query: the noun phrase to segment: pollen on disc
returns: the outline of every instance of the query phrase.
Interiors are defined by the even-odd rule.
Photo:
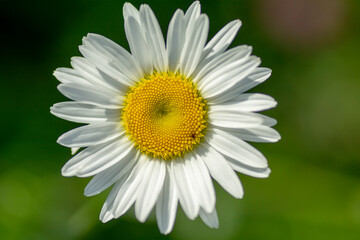
[[[177,156],[181,156],[190,151],[202,140],[207,124],[207,107],[206,102],[201,96],[195,85],[192,81],[179,74],[169,73],[155,73],[140,80],[135,86],[130,88],[125,98],[124,105],[122,109],[122,123],[128,136],[133,142],[142,152],[151,156],[166,159],[171,159]]]

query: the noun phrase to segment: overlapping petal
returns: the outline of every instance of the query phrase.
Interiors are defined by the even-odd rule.
[[[166,173],[166,165],[164,160],[158,159],[147,159],[150,163],[147,172],[141,177],[143,178],[139,188],[139,194],[136,201],[135,208],[135,214],[137,218],[140,222],[144,222],[146,220],[155,204],[163,187],[163,185]]]
[[[280,134],[274,129],[268,126],[264,125],[256,125],[258,126],[254,126],[245,128],[220,128],[237,137],[246,141],[257,142],[276,142],[280,140],[281,138]]]
[[[94,123],[76,128],[72,130],[65,133],[58,138],[58,143],[64,146],[69,147],[85,147],[99,144],[104,143],[111,140],[116,138],[122,135],[122,133],[119,128],[118,123],[105,122],[101,123]]]
[[[238,60],[220,68],[220,66],[216,67],[212,73],[204,77],[199,86],[203,93],[204,97],[210,100],[222,94],[231,88],[236,85],[236,83],[240,81],[249,75],[260,63],[260,59],[254,56],[249,56],[251,57],[246,57]]]
[[[197,154],[202,158],[206,165],[212,177],[229,193],[236,198],[242,198],[243,194],[243,189],[239,179],[231,167],[227,162],[223,155],[217,151],[207,143],[205,143],[198,147]]]
[[[221,130],[213,127],[205,137],[206,141],[215,149],[222,154],[240,162],[248,166],[258,168],[266,168],[268,165],[267,161],[263,154],[247,143],[237,137],[230,134],[226,131]]]
[[[204,48],[202,55],[202,63],[205,63],[222,53],[227,49],[232,42],[241,26],[241,21],[239,20],[234,20],[225,26],[208,42]],[[202,64],[198,64],[200,65],[198,67],[202,68]]]
[[[178,198],[179,196],[179,201],[186,215],[190,219],[194,219],[198,214],[200,209],[200,205],[198,197],[194,183],[194,179],[192,175],[191,167],[189,165],[189,159],[176,159],[171,161],[170,166],[170,176],[174,179],[176,186],[177,192]]]
[[[241,94],[245,92],[263,82],[269,78],[271,74],[271,70],[267,68],[259,67],[258,67],[249,74],[249,75],[238,82],[231,88],[223,92],[224,93],[215,97],[217,98],[212,98],[207,101],[211,105],[219,104],[224,102],[229,101],[237,97]]]
[[[132,55],[126,50],[114,42],[109,39],[97,34],[92,33],[83,38],[83,45],[79,48],[83,55],[99,69],[110,76],[115,81],[111,81],[111,79],[105,79],[105,82],[111,82],[108,84],[114,85],[116,89],[120,87],[133,85],[138,79],[142,76],[138,66]],[[122,85],[116,84],[115,80],[116,81]]]
[[[165,49],[165,44],[163,36],[158,22],[153,12],[149,6],[145,4],[140,7],[140,16],[141,24],[146,36],[147,44],[151,56],[153,60],[153,65],[155,69],[159,72],[167,71],[168,61]]]
[[[81,85],[90,86],[94,86],[90,82],[82,77],[78,72],[73,69],[67,68],[59,68],[55,70],[53,74],[61,83],[75,83]]]
[[[133,149],[131,142],[127,138],[123,137],[122,138],[114,140],[113,141],[96,145],[86,148],[67,162],[62,169],[62,175],[67,176],[88,177],[97,174],[102,171],[111,167],[128,156],[128,155]]]
[[[92,196],[98,194],[106,189],[112,185],[116,182],[121,178],[129,173],[132,169],[136,163],[138,158],[139,153],[134,150],[132,150],[115,164],[110,168],[108,168],[101,172],[95,175],[92,179],[87,185],[84,191],[84,196]]]
[[[50,112],[56,116],[63,119],[74,122],[83,123],[106,122],[118,122],[120,119],[120,114],[119,110],[115,109],[106,109],[90,104],[70,101],[68,102],[63,102],[55,104],[50,108]]]
[[[143,176],[151,167],[151,163],[145,155],[141,155],[138,161],[132,170],[129,175],[119,181],[114,186],[106,201],[108,204],[104,205],[102,210],[100,216],[101,221],[106,222],[114,218],[117,218],[124,214],[133,204],[136,200],[139,194],[139,186],[143,178]]]
[[[134,16],[130,15],[125,20],[125,31],[128,42],[133,56],[136,61],[140,67],[143,75],[148,75],[152,73],[153,69],[153,61],[151,57],[151,53],[148,46],[146,39],[145,33],[142,27],[139,22]]]
[[[180,72],[186,77],[190,77],[193,72],[196,68],[201,58],[201,55],[207,39],[209,27],[209,21],[207,15],[200,15],[195,21],[191,21],[187,26],[185,40],[180,59]]]
[[[165,180],[164,181],[164,185],[160,194],[158,200],[156,204],[156,217],[159,228],[161,233],[166,234],[170,233],[173,227],[175,220],[176,213],[178,204],[178,200],[177,189],[173,177],[171,177],[170,172],[169,164],[167,164]]]
[[[178,9],[173,16],[169,24],[167,35],[167,45],[166,43],[167,51],[168,62],[169,66],[168,69],[173,72],[177,72],[180,63],[180,59],[182,51],[181,51],[184,45],[185,41],[186,24],[184,14],[182,10]]]
[[[256,112],[265,110],[273,108],[277,105],[277,103],[273,98],[269,96],[264,94],[252,93],[245,93],[247,94],[242,94],[225,103],[219,104],[214,105],[216,106],[211,106],[212,110],[230,110],[235,109],[239,111],[250,112]]]
[[[122,102],[122,97],[115,92],[109,90],[101,89],[100,91],[99,87],[93,86],[87,86],[82,84],[74,83],[66,83],[58,85],[58,90],[65,96],[75,101],[83,103],[87,103],[95,105],[101,107],[109,109],[117,109],[121,108]]]
[[[212,212],[208,213],[201,209],[199,213],[199,215],[205,224],[207,225],[211,228],[217,228],[219,227],[219,223],[217,213],[215,208]]]

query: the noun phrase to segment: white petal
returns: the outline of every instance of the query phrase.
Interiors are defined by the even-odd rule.
[[[238,177],[226,160],[223,155],[218,152],[207,143],[205,142],[197,147],[197,154],[202,158],[206,165],[212,177],[229,193],[236,198],[242,198],[244,193],[241,183]]]
[[[127,86],[131,85],[141,77],[141,75],[131,54],[126,50],[111,40],[100,35],[96,34],[88,34],[87,37],[83,38],[83,44],[89,48],[84,49],[88,51],[92,54],[85,53],[87,58],[100,69],[122,84],[127,85]]]
[[[89,82],[85,79],[77,72],[73,69],[67,68],[58,68],[54,71],[53,75],[61,82],[64,83],[74,83],[84,85],[88,85],[93,86],[93,84]]]
[[[153,12],[149,6],[145,4],[140,6],[140,12],[141,24],[146,34],[147,45],[149,49],[150,54],[153,60],[154,67],[158,72],[162,72],[167,71],[168,61],[167,63],[167,58],[165,50],[165,44],[163,36],[158,22]]]
[[[251,167],[242,163],[242,162],[226,156],[224,156],[225,158],[233,169],[238,172],[252,177],[261,178],[267,178],[271,172],[270,168],[267,167],[263,168],[257,168]]]
[[[194,1],[191,5],[186,12],[185,16],[186,24],[187,25],[192,22],[193,22],[198,18],[199,18],[201,11],[201,6],[199,1]]]
[[[188,171],[189,167],[185,166],[189,160],[185,159],[176,159],[171,161],[170,167],[171,173],[171,177],[175,179],[177,194],[179,198],[179,201],[187,217],[192,220],[197,216],[200,208],[199,201],[197,194],[193,186],[193,180]]]
[[[202,159],[197,155],[192,154],[193,156],[188,163],[190,164],[188,170],[194,180],[193,185],[196,190],[201,208],[208,212],[212,212],[215,207],[215,200],[216,202],[215,191],[208,170]]]
[[[250,55],[252,51],[252,47],[245,45],[241,45],[228,50],[224,53],[219,55],[212,59],[207,60],[207,59],[203,60],[197,67],[192,76],[192,78],[195,83],[199,83],[200,87],[207,84],[211,83],[212,79],[217,78],[219,74],[218,71],[222,69],[229,68],[233,68],[234,64],[236,65],[240,65],[246,61]],[[203,81],[209,81],[204,83]]]
[[[123,16],[125,21],[129,16],[135,17],[133,18],[137,19],[135,20],[140,23],[141,22],[140,17],[139,11],[130,3],[126,2],[123,7]]]
[[[216,108],[217,109],[215,109],[211,107],[208,113],[209,115],[209,121],[211,125],[216,126],[227,128],[245,128],[250,127],[257,126],[263,123],[263,118],[258,114],[251,113],[247,112],[236,111],[236,109],[232,110],[224,110]]]
[[[246,93],[244,94],[238,95],[240,96],[234,98],[227,102],[220,104],[216,104],[211,108],[214,109],[219,109],[227,110],[236,109],[240,111],[249,112],[254,112],[266,110],[274,107],[278,104],[277,103],[272,97],[264,94],[254,93]]]
[[[204,223],[210,227],[211,228],[217,228],[219,227],[219,223],[217,213],[215,207],[214,210],[210,213],[205,212],[202,208],[199,213],[199,214]]]
[[[209,21],[207,15],[202,15],[195,21],[189,22],[188,28],[187,26],[185,43],[182,52],[180,60],[180,72],[187,77],[191,77],[190,76],[197,66],[200,60],[202,52],[206,42],[208,34],[209,26]]]
[[[133,147],[132,143],[125,137],[118,140],[101,148],[90,147],[84,150],[74,157],[67,162],[64,166],[61,173],[65,176],[69,176],[86,177],[92,176],[112,166],[127,157],[128,154],[132,151]]]
[[[136,163],[137,161],[138,155],[136,150],[131,150],[126,156],[111,167],[106,169],[103,171],[95,175],[92,179],[87,185],[84,192],[84,196],[91,196],[96,195],[100,193],[109,187],[116,182],[122,177],[130,172]]]
[[[77,153],[80,148],[76,147],[77,148],[71,148],[71,154],[73,155]]]
[[[162,191],[159,196],[159,198],[156,204],[156,216],[157,222],[159,229],[162,234],[168,234],[172,231],[176,215],[178,200],[176,186],[173,179],[170,175],[169,169],[167,166],[166,170],[167,170]]]
[[[226,156],[230,157],[248,166],[258,168],[266,168],[268,165],[267,161],[263,154],[247,143],[240,139],[230,134],[225,131],[219,129],[213,128],[214,129],[209,129],[205,137],[206,141],[214,148],[219,152]]]
[[[71,60],[71,64],[74,69],[89,82],[98,87],[108,89],[106,90],[111,91],[117,93],[122,93],[127,90],[126,89],[124,85],[120,85],[117,81],[108,75],[103,72],[102,72],[92,63],[87,59],[80,57],[72,57]],[[100,62],[104,62],[107,60],[103,60]],[[81,46],[80,49],[82,49]]]
[[[94,105],[106,108],[115,109],[119,109],[122,105],[122,97],[117,94],[111,91],[108,91],[104,89],[100,89],[94,86],[94,87],[87,86],[80,84],[67,83],[58,85],[58,89],[62,94],[70,99],[81,102],[86,103],[94,104]]]
[[[261,63],[260,59],[254,56],[246,57],[246,59],[241,59],[226,66],[221,68],[217,68],[213,73],[208,76],[204,77],[203,81],[200,82],[200,88],[205,98],[209,98],[211,99],[217,97],[217,95],[221,95],[229,89],[233,87],[236,83],[240,81],[246,77]]]
[[[106,81],[111,83],[109,84],[115,89],[123,93],[127,91],[128,87],[130,86],[133,81],[122,73],[115,65],[113,61],[108,58],[104,58],[101,56],[99,54],[93,46],[86,42],[86,39],[84,38],[85,45],[79,46],[79,49],[83,56],[96,67],[100,74]]]
[[[102,123],[94,123],[76,128],[65,133],[58,138],[57,142],[62,145],[68,147],[85,147],[89,146],[103,143],[119,137],[122,133],[119,127],[119,123],[113,123],[106,122]]]
[[[260,125],[273,126],[278,122],[274,119],[258,113],[247,112],[236,109],[238,108],[228,109],[223,109],[216,107],[211,106],[208,113],[209,115],[209,121],[210,125],[223,128],[251,128]]]
[[[179,8],[174,14],[169,24],[167,35],[167,45],[166,43],[169,65],[169,70],[172,72],[177,72],[177,70],[179,66],[179,62],[181,55],[184,43],[185,43],[185,31],[186,33],[185,26],[186,28],[184,14]]]
[[[231,88],[222,94],[217,96],[215,96],[217,97],[207,101],[210,104],[217,104],[228,101],[240,95],[241,94],[263,82],[269,78],[271,74],[271,70],[267,68],[264,68],[260,67],[258,68],[257,68],[251,73],[246,77],[237,83]]]
[[[145,155],[140,155],[138,161],[135,166],[132,170],[130,174],[123,177],[115,184],[106,201],[101,211],[100,215],[100,219],[102,222],[106,222],[114,218],[118,218],[126,212],[136,200],[138,193],[138,187],[142,179],[143,173],[146,171],[149,161]]]
[[[150,213],[154,206],[158,198],[164,182],[166,171],[166,166],[164,160],[151,159],[147,172],[143,175],[143,179],[141,183],[138,196],[135,205],[135,214],[137,219],[141,222],[145,222]]]
[[[259,142],[276,142],[280,140],[281,138],[280,134],[274,129],[268,126],[262,125],[257,125],[259,126],[255,126],[242,129],[240,128],[236,129],[232,129],[228,128],[229,129],[224,129],[222,130],[226,130],[231,134],[246,141]]]
[[[50,108],[50,112],[56,116],[63,119],[70,121],[82,123],[105,122],[105,121],[114,122],[120,120],[120,111],[118,110],[100,108],[91,104],[84,103],[80,103],[71,101],[72,102],[63,102],[55,104]]]
[[[259,117],[262,118],[262,123],[263,125],[271,127],[277,124],[277,120],[273,118],[260,114],[256,113],[252,113],[255,114]]]
[[[142,180],[145,173],[147,172],[150,165],[150,159],[145,155],[141,155],[138,162],[133,169],[128,178],[123,185],[119,191],[117,196],[114,201],[114,206],[116,206],[113,213],[115,218],[117,218],[124,214],[128,210],[138,197],[140,184]]]
[[[202,54],[202,59],[206,59],[208,60],[222,53],[229,47],[241,26],[241,21],[239,20],[234,20],[222,28],[206,45]]]
[[[113,212],[116,207],[115,205],[114,207],[114,201],[123,185],[125,182],[129,175],[128,173],[120,178],[112,188],[101,210],[99,218],[104,223],[114,218]]]
[[[78,177],[87,177],[92,176],[112,166],[127,157],[127,156],[133,149],[133,144],[125,137],[116,142],[115,146],[105,148],[97,153],[96,156],[87,159],[86,165],[79,169],[76,175]]]
[[[82,168],[86,163],[88,158],[93,158],[93,155],[97,153],[99,151],[103,149],[107,146],[113,144],[113,143],[118,140],[116,139],[105,143],[93,146],[86,148],[75,156],[70,159],[63,167],[61,170],[62,175],[67,177],[76,176],[78,170]]]
[[[132,54],[142,70],[144,75],[147,75],[152,73],[152,61],[151,57],[146,40],[145,35],[145,34],[139,23],[133,16],[130,16],[126,18],[125,23],[125,31],[126,35],[131,51]]]

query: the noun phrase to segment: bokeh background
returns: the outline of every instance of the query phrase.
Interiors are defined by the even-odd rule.
[[[217,207],[220,223],[219,230],[208,229],[199,219],[190,222],[179,209],[173,233],[166,236],[159,234],[153,214],[144,225],[136,221],[132,210],[120,219],[104,224],[98,220],[98,215],[108,192],[89,198],[83,196],[83,190],[89,179],[66,178],[61,176],[60,168],[71,157],[70,150],[55,143],[57,138],[62,133],[79,125],[56,118],[49,113],[49,106],[66,99],[55,89],[58,83],[51,73],[58,67],[70,67],[70,57],[80,55],[78,50],[82,37],[91,32],[104,35],[128,49],[123,27],[122,0],[87,1],[83,0],[36,0],[30,1],[2,0],[0,11],[0,79],[0,114],[0,239],[53,239],[226,239],[328,239],[360,239],[360,81],[360,1],[356,0],[224,0],[202,1],[202,9],[210,18],[210,37],[229,21],[239,18],[244,23],[232,46],[246,44],[254,46],[254,54],[262,58],[262,65],[273,69],[273,77],[251,91],[272,95],[279,103],[276,109],[269,110],[265,113],[279,120],[276,129],[282,134],[282,140],[275,144],[255,144],[268,158],[272,173],[268,179],[257,179],[240,175],[246,193],[242,200],[235,200],[217,185]],[[187,9],[192,1],[147,1],[156,13],[164,34],[174,11],[178,8]],[[133,0],[133,4],[138,7],[143,1]]]

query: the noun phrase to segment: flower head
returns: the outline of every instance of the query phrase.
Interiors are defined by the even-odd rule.
[[[219,227],[215,206],[215,193],[211,178],[215,179],[226,191],[236,198],[243,198],[243,188],[235,171],[255,177],[267,177],[270,172],[265,156],[246,142],[277,142],[281,137],[272,127],[277,121],[256,112],[275,107],[277,102],[268,95],[244,92],[266,80],[272,74],[269,69],[259,67],[260,59],[251,55],[251,46],[228,48],[241,25],[239,20],[232,21],[223,28],[206,44],[209,25],[208,17],[200,12],[200,3],[195,1],[184,14],[180,9],[176,11],[170,22],[165,42],[155,15],[148,5],[141,5],[139,11],[129,3],[125,3],[123,10],[126,36],[130,46],[131,53],[107,38],[96,34],[88,34],[79,48],[84,57],[73,57],[71,61],[72,68],[59,68],[53,73],[61,83],[58,88],[61,93],[73,101],[58,103],[51,107],[51,113],[66,120],[88,124],[72,130],[59,137],[59,144],[72,148],[74,155],[79,148],[85,148],[68,161],[62,169],[63,176],[93,177],[85,189],[85,196],[95,195],[112,186],[112,190],[104,204],[99,218],[104,222],[120,217],[134,204],[136,218],[143,223],[153,209],[156,205],[156,217],[160,231],[166,234],[172,231],[179,202],[189,219],[200,216],[207,225],[214,228]]]

